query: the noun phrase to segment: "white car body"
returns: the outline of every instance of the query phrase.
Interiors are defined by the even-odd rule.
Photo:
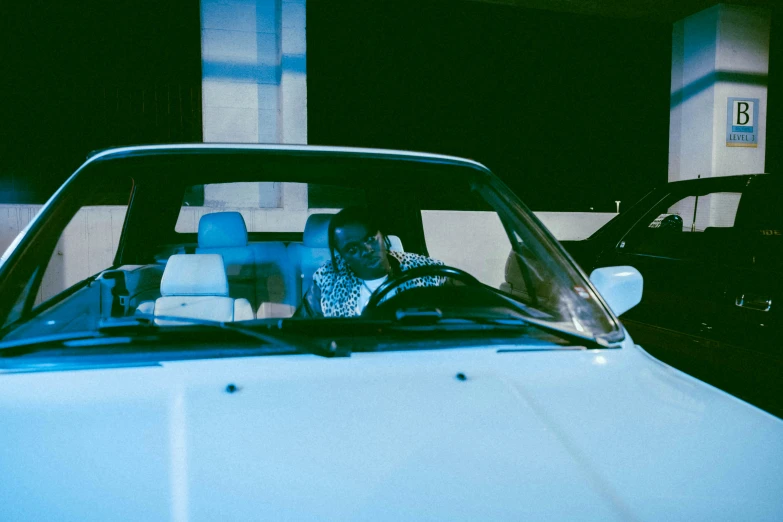
[[[414,352],[369,353],[331,359],[308,355],[169,362],[140,367],[83,369],[0,375],[0,468],[5,476],[0,494],[3,521],[207,520],[509,520],[780,520],[783,510],[783,422],[651,358],[627,337],[620,349],[558,352],[530,351],[498,352],[498,347]]]
[[[331,521],[510,521],[531,520],[646,521],[741,520],[783,520],[783,421],[654,359],[633,342],[614,317],[639,302],[642,279],[629,267],[606,268],[593,274],[593,285],[574,267],[575,292],[597,310],[605,310],[617,343],[561,330],[561,343],[530,335],[499,345],[491,330],[481,331],[469,343],[453,344],[445,337],[413,350],[353,352],[343,358],[308,354],[224,356],[213,354],[242,347],[210,344],[213,356],[157,357],[153,350],[136,359],[131,349],[120,358],[86,354],[57,361],[57,353],[15,363],[14,354],[0,360],[0,521],[102,522],[107,520],[193,522],[220,520]],[[121,149],[94,156],[87,164],[105,155],[211,149],[365,154],[426,159],[434,163],[469,162],[450,157],[367,150],[290,147],[188,145]],[[0,275],[27,267],[19,260],[36,258],[28,236],[22,235],[0,263]],[[39,235],[57,205],[57,193],[28,230]],[[85,342],[97,347],[107,338],[94,335]],[[20,287],[0,278],[0,285],[20,291]]]

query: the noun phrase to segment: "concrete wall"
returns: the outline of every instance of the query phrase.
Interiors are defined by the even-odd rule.
[[[82,208],[67,226],[52,255],[36,300],[40,302],[55,295],[64,289],[112,265],[119,242],[127,206],[97,206]],[[0,205],[0,250],[4,251],[40,210],[41,205]]]
[[[464,212],[428,211],[423,214],[424,229],[430,254],[446,263],[469,271],[486,283],[497,287],[502,280],[510,245],[496,215],[488,212]],[[82,209],[67,227],[54,252],[38,297],[39,301],[49,298],[65,288],[111,265],[118,244],[126,210],[125,206],[101,206]],[[602,213],[578,213],[570,214],[541,212],[536,214],[558,239],[575,240],[586,238],[615,215]],[[251,231],[302,231],[309,214],[319,212],[334,212],[334,209],[296,211],[284,209],[242,209],[235,209],[241,212]],[[0,252],[4,250],[32,219],[40,209],[41,205],[0,205]],[[184,208],[176,229],[183,232],[196,232],[200,215],[216,210],[206,207]]]
[[[0,250],[4,251],[24,228],[38,213],[43,205],[22,205],[0,204]]]

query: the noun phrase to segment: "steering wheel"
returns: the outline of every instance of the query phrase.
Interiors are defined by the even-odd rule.
[[[472,275],[460,269],[445,265],[427,265],[404,271],[399,275],[393,279],[389,279],[379,286],[371,296],[364,310],[371,312],[378,307],[382,299],[388,294],[402,285],[412,280],[428,276],[435,276],[448,277],[464,283],[468,285],[485,286]]]

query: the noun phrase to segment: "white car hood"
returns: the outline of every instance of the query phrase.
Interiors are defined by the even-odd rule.
[[[168,362],[160,366],[0,375],[0,519],[77,521],[134,520],[155,521],[272,520],[380,521],[419,520],[469,521],[570,520],[780,520],[783,516],[783,422],[652,359],[637,347],[627,344],[620,350],[497,353],[494,348],[358,354],[332,360],[309,355]]]

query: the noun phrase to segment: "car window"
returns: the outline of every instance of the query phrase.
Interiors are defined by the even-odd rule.
[[[715,191],[715,192],[691,194],[676,194],[667,198],[639,221],[629,234],[619,244],[617,249],[626,253],[641,254],[679,259],[712,259],[724,253],[727,247],[726,240],[732,235],[742,196],[742,192],[728,191]]]
[[[442,261],[446,264],[469,272],[484,284],[500,290],[527,304],[537,307],[554,317],[566,317],[570,314],[561,310],[563,288],[555,282],[561,277],[553,269],[554,261],[547,258],[547,253],[534,251],[534,241],[521,235],[505,224],[499,214],[491,208],[478,192],[463,193],[458,197],[444,197],[444,193],[421,194],[419,198],[424,234],[429,255]],[[578,288],[571,288],[575,295],[585,290]]]
[[[511,251],[511,243],[497,212],[493,211],[477,194],[467,193],[458,198],[444,197],[445,193],[420,194],[418,199],[421,210],[424,235],[429,254],[449,265],[468,271],[485,284],[498,288],[505,282],[505,265]]]
[[[511,250],[510,242],[497,213],[493,212],[448,210],[423,210],[422,215],[425,238],[430,255],[449,265],[469,271],[485,284],[498,288],[505,280],[505,266]]]
[[[44,302],[75,284],[112,266],[119,243],[128,206],[127,202],[132,188],[129,180],[125,191],[119,190],[113,193],[96,196],[107,201],[96,204],[83,205],[74,215],[61,234],[46,266],[35,300],[36,305]]]
[[[740,199],[742,194],[737,192],[716,192],[703,195],[688,196],[678,201],[667,209],[665,214],[679,216],[682,221],[682,232],[698,233],[703,232],[708,228],[729,228],[733,227]],[[653,223],[660,223],[662,215],[655,219]],[[647,228],[654,228],[650,223]]]

